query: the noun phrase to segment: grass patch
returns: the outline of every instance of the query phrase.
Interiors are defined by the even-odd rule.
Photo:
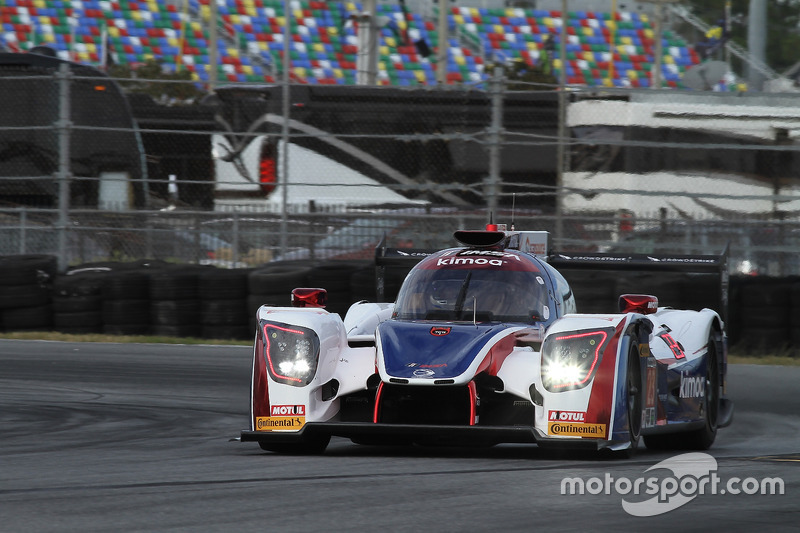
[[[67,334],[56,332],[27,332],[14,332],[0,333],[0,339],[21,340],[38,340],[72,342],[130,343],[155,344],[176,344],[235,345],[248,346],[252,345],[253,340],[231,340],[191,338],[183,338],[160,336],[128,336],[97,334]]]

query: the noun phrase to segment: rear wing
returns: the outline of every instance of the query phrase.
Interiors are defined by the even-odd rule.
[[[685,255],[645,254],[568,252],[551,254],[547,259],[548,263],[557,269],[617,270],[626,271],[649,272],[656,271],[707,274],[712,274],[718,277],[720,285],[720,307],[723,320],[727,322],[727,313],[729,298],[729,271],[728,266],[729,246],[726,246],[720,255]]]
[[[376,248],[375,260],[376,274],[376,297],[378,302],[384,302],[386,299],[386,291],[387,269],[394,268],[405,270],[409,270],[420,261],[439,250],[425,249],[401,248],[387,248],[385,245],[385,237]]]
[[[717,275],[720,286],[720,309],[723,320],[727,323],[729,295],[729,275],[728,264],[729,249],[727,245],[720,255],[678,255],[656,254],[600,253],[577,252],[553,253],[543,258],[556,269],[612,270],[645,272],[652,272],[656,271],[707,274]],[[375,255],[376,277],[376,293],[377,301],[386,301],[386,292],[387,269],[395,268],[408,271],[420,261],[438,250],[405,248],[387,248],[385,238],[377,245]]]

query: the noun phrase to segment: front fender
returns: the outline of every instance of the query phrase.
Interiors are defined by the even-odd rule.
[[[330,420],[339,410],[338,396],[365,389],[367,378],[375,372],[375,348],[368,346],[351,348],[348,344],[344,325],[339,315],[317,308],[287,308],[262,306],[257,313],[258,328],[254,345],[251,393],[251,420],[253,430],[257,428],[259,419],[271,417],[275,414],[275,406],[283,406],[287,408],[278,411],[287,413],[287,416],[303,412],[304,418],[299,427],[292,425],[289,429],[299,429],[305,422]],[[319,353],[316,371],[309,383],[301,386],[292,385],[276,381],[267,370],[264,352],[263,327],[264,323],[269,323],[306,328],[313,331],[319,338]]]
[[[549,437],[558,438],[582,438],[600,439],[608,441],[624,439],[617,426],[628,423],[616,416],[619,400],[619,368],[625,358],[620,356],[621,350],[627,350],[629,345],[625,334],[631,321],[637,317],[633,314],[595,315],[569,314],[555,321],[545,334],[545,343],[553,340],[557,335],[601,331],[610,333],[602,348],[602,353],[592,378],[587,384],[561,390],[545,388],[545,382],[548,362],[543,345],[542,362],[537,390],[541,395],[541,407],[536,409],[535,426]]]

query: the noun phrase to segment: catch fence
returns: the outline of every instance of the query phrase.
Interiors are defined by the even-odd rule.
[[[228,267],[255,266],[286,259],[333,260],[372,257],[375,245],[385,236],[391,245],[419,248],[453,246],[453,230],[480,227],[490,221],[551,232],[551,250],[681,253],[718,253],[729,246],[732,273],[784,276],[799,274],[800,198],[796,184],[800,163],[793,133],[800,118],[791,99],[778,96],[731,96],[667,91],[610,90],[599,93],[576,88],[560,93],[559,88],[506,79],[500,70],[487,85],[442,88],[352,87],[238,85],[221,87],[190,102],[159,102],[128,90],[171,85],[157,80],[114,80],[63,67],[30,75],[3,70],[0,86],[17,103],[0,112],[0,255],[55,254],[60,268],[95,261],[153,258],[179,263],[205,263]]]

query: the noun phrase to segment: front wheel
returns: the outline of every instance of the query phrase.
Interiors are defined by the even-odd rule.
[[[632,338],[627,359],[625,383],[626,393],[626,402],[629,433],[629,447],[623,452],[625,456],[630,457],[634,455],[638,446],[640,440],[642,421],[642,379],[640,358],[636,339]]]

